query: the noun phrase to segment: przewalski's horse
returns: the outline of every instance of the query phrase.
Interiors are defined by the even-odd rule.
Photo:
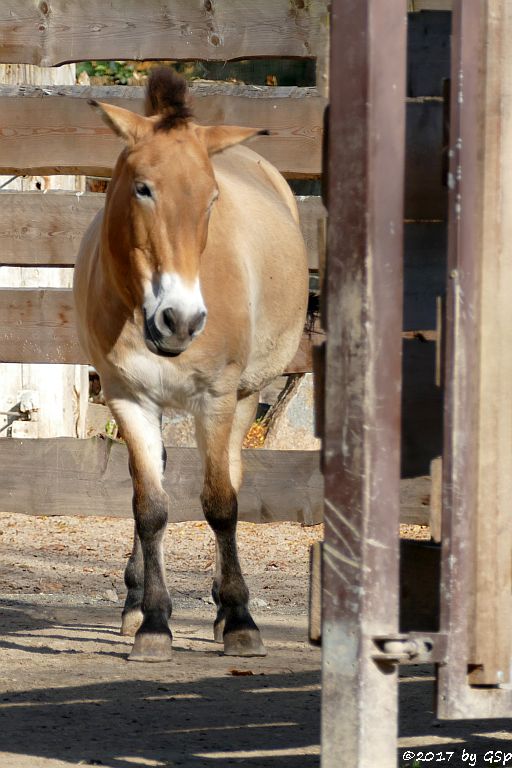
[[[282,371],[293,357],[303,330],[307,301],[307,260],[293,195],[277,170],[258,154],[239,144],[259,132],[253,129],[227,126],[204,127],[195,122],[187,105],[186,83],[169,69],[158,69],[149,80],[146,118],[116,106],[91,102],[111,129],[126,142],[110,181],[104,211],[96,216],[84,237],[75,269],[74,291],[81,344],[100,375],[106,398],[128,446],[133,489],[134,546],[124,574],[128,591],[122,618],[122,634],[136,634],[130,660],[164,660],[170,657],[172,636],[168,625],[171,603],[165,580],[162,543],[167,521],[168,498],[161,485],[166,460],[161,435],[161,414],[166,407],[185,409],[195,416],[197,440],[204,464],[204,484],[201,500],[205,516],[216,537],[217,562],[212,592],[217,606],[214,634],[226,654],[246,656],[266,654],[258,629],[248,610],[248,591],[239,564],[236,545],[237,495],[241,482],[241,445],[256,412],[259,390]]]

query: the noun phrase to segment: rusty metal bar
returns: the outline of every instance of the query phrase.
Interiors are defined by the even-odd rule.
[[[333,0],[331,23],[331,93],[328,148],[329,168],[329,219],[326,282],[327,314],[326,393],[324,434],[325,506],[326,533],[324,542],[322,768],[339,768],[342,764],[356,768],[373,768],[377,758],[380,768],[390,768],[396,764],[396,673],[372,658],[374,636],[398,632],[398,555],[402,278],[402,239],[405,120],[405,8],[402,0]]]

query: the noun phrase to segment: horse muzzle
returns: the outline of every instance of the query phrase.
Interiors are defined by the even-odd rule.
[[[192,315],[186,315],[173,307],[167,307],[158,311],[149,316],[144,308],[144,336],[146,345],[153,353],[165,356],[177,356],[186,350],[190,344],[205,328],[207,313],[205,309],[200,309]]]

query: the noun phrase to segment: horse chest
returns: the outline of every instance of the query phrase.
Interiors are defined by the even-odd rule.
[[[117,362],[112,372],[117,381],[117,387],[121,386],[125,390],[126,394],[136,399],[148,400],[163,408],[179,408],[194,412],[200,410],[205,395],[204,388],[199,384],[193,371],[174,364],[169,360],[154,358],[144,353],[132,353],[122,362]]]

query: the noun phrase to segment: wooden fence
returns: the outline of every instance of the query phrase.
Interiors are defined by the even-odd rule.
[[[328,0],[265,0],[256,4],[245,0],[163,0],[115,0],[106,7],[102,0],[83,3],[60,0],[8,0],[0,5],[0,62],[52,66],[63,62],[98,59],[229,60],[259,57],[307,58],[316,61],[317,87],[270,87],[217,83],[191,84],[196,118],[204,124],[231,123],[271,129],[272,135],[255,139],[251,145],[290,178],[318,179],[321,173],[322,129],[327,87]],[[140,87],[22,86],[0,86],[0,173],[49,175],[67,173],[109,176],[122,145],[86,103],[90,98],[122,105],[137,112],[143,112],[144,89]],[[131,489],[124,445],[99,438],[84,441],[64,440],[0,440],[0,460],[3,466],[3,510],[50,514],[129,514]],[[0,266],[72,267],[84,229],[105,200],[102,194],[4,192],[0,192]],[[69,289],[32,288],[0,289],[0,362],[33,363],[87,363],[76,338],[72,293]],[[246,479],[240,501],[240,518],[258,521],[290,519],[309,524],[321,521],[323,492],[318,453],[291,451],[246,451]],[[171,520],[200,519],[199,457],[194,449],[168,449],[170,460],[166,479],[171,501]],[[318,267],[325,213],[319,197],[297,199],[312,270]],[[305,337],[290,371],[311,370],[311,337]],[[285,481],[293,474],[293,488]]]
[[[97,59],[231,60],[257,57],[306,58],[316,60],[316,85],[312,87],[280,87],[212,83],[191,85],[198,120],[207,124],[227,122],[271,129],[271,135],[256,138],[251,146],[275,164],[289,179],[319,179],[322,171],[322,130],[327,91],[329,0],[228,0],[112,0],[106,12],[103,0],[91,0],[86,4],[64,0],[6,0],[0,4],[0,61],[54,66],[62,62]],[[435,30],[447,13],[411,13],[409,45],[416,57],[409,83],[407,109],[406,239],[410,258],[428,261],[430,266],[406,283],[405,350],[413,349],[411,371],[431,372],[433,340],[425,345],[424,339],[435,339],[435,286],[438,272],[431,268],[438,254],[435,238],[424,239],[425,221],[443,223],[447,200],[442,185],[443,102],[439,81],[447,35]],[[72,173],[108,176],[121,146],[119,140],[106,128],[86,103],[89,98],[120,104],[139,112],[143,110],[143,89],[138,87],[26,86],[0,86],[0,174],[49,174]],[[97,193],[24,193],[0,191],[0,265],[72,267],[83,231],[104,199]],[[87,363],[76,339],[72,295],[69,289],[16,289],[0,289],[0,362],[61,363]],[[317,270],[323,253],[325,212],[319,197],[298,197],[302,228],[307,241],[310,269]],[[289,371],[311,371],[311,335],[307,335]],[[439,56],[426,58],[421,43],[427,33],[437,35]],[[405,474],[417,474],[429,466],[424,455],[405,468]],[[446,1],[414,2],[414,12],[424,8],[446,9]],[[430,403],[432,396],[415,379],[409,387]],[[301,519],[302,512],[291,512],[293,519]],[[416,410],[418,396],[409,398]],[[0,451],[10,450],[1,440]],[[405,424],[413,423],[406,412]]]

